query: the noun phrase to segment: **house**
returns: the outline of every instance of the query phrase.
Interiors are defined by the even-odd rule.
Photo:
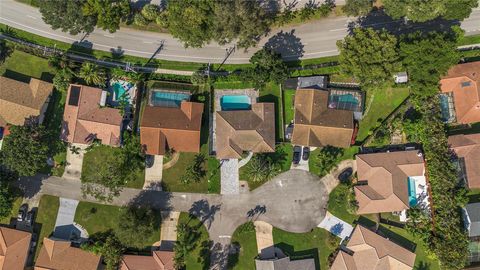
[[[292,144],[297,145],[315,147],[321,147],[329,145],[337,147],[341,147],[345,148],[350,146],[354,130],[353,111],[347,110],[338,110],[329,105],[329,91],[317,89],[296,89],[294,105],[295,109],[294,124],[292,139]]]
[[[200,103],[193,102],[182,100],[178,106],[145,106],[140,125],[140,137],[141,143],[145,149],[146,153],[150,155],[163,155],[168,149],[172,149],[177,152],[199,152],[200,148],[200,133],[202,122],[202,116],[204,105]]]
[[[216,155],[218,159],[238,159],[242,157],[243,152],[248,151],[255,153],[266,152],[275,152],[275,110],[274,103],[254,103],[249,110],[240,110],[216,111],[216,125],[215,130],[216,138],[215,142],[216,150]]]
[[[101,269],[101,257],[89,252],[83,250],[79,248],[72,247],[70,241],[56,240],[44,238],[42,246],[36,260],[35,269],[36,270],[94,270]]]
[[[451,136],[447,139],[451,148],[456,154],[458,158],[458,162],[462,176],[468,188],[480,188],[480,133],[476,134],[462,135],[457,135]]]
[[[120,266],[120,270],[174,270],[174,252],[168,251],[153,251],[152,256],[127,255],[123,255]]]
[[[4,227],[0,227],[0,269],[5,270],[23,270],[25,266],[27,260],[30,247],[31,233]]]
[[[333,270],[392,270],[406,270],[413,269],[416,255],[410,251],[366,228],[358,224],[352,233],[352,234],[346,246],[346,249],[341,249],[338,253],[330,269]]]
[[[1,76],[0,77],[0,127],[6,127],[7,124],[14,125],[24,125],[26,119],[32,117],[36,117],[39,123],[43,123],[44,116],[48,106],[49,97],[50,97],[53,90],[53,84],[33,78],[31,78],[29,83],[26,83]]]
[[[285,257],[281,258],[277,258],[264,260],[258,259],[255,260],[256,270],[311,270],[316,270],[315,264],[315,260],[311,258],[309,259],[295,260],[291,261],[289,257]]]
[[[69,143],[84,144],[89,144],[96,140],[101,141],[102,144],[113,146],[119,146],[121,142],[121,134],[123,118],[119,109],[109,107],[105,107],[107,92],[101,89],[82,85],[71,84],[68,89],[67,98],[65,105],[62,127],[61,139]]]
[[[445,121],[456,122],[462,124],[468,124],[476,122],[480,122],[480,61],[468,63],[457,65],[451,68],[446,75],[440,81],[442,111]]]
[[[468,232],[468,234],[469,238],[473,241],[480,241],[480,202],[476,203],[473,203],[467,204],[463,211],[464,215],[464,224]]]
[[[356,155],[357,175],[358,180],[354,188],[356,199],[358,203],[358,214],[380,213],[387,212],[401,212],[401,217],[405,215],[405,210],[415,205],[424,206],[428,205],[428,196],[424,162],[422,153],[417,150],[410,150],[406,151],[387,152],[364,154]]]

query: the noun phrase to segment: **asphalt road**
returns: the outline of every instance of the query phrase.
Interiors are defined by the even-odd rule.
[[[232,46],[222,46],[212,43],[200,49],[185,49],[182,43],[168,34],[140,31],[124,28],[112,34],[98,29],[83,39],[83,44],[99,50],[109,51],[113,49],[122,50],[125,54],[150,58],[163,41],[163,46],[156,58],[168,60],[196,62],[210,62],[215,63],[222,62],[226,54],[226,50]],[[341,39],[348,34],[349,24],[355,18],[336,17],[292,27],[272,30],[270,34],[260,40],[259,47],[267,43],[280,50],[286,59],[306,59],[339,54],[336,47],[336,41]],[[83,35],[73,36],[58,30],[54,31],[42,19],[38,9],[29,6],[12,0],[0,0],[0,22],[35,34],[70,43],[82,41]],[[363,22],[362,26],[381,28],[395,29],[403,27],[402,21],[393,21],[389,18],[384,16],[372,16]],[[473,11],[471,16],[462,23],[462,28],[466,31],[467,35],[480,34],[480,7]],[[253,48],[246,52],[239,48],[228,58],[227,63],[247,63],[250,57],[257,49]],[[415,25],[410,28],[415,30],[425,28],[441,29],[441,23],[432,23],[428,25]]]

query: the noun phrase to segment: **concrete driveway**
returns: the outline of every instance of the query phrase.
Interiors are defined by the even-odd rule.
[[[234,195],[240,193],[239,180],[239,163],[238,159],[225,159],[221,161],[221,194],[226,195]]]
[[[60,203],[59,208],[57,215],[53,236],[57,238],[66,240],[70,239],[71,234],[74,230],[74,226],[73,226],[76,209],[78,205],[79,201],[70,199],[62,198],[59,199]]]
[[[275,251],[274,253],[275,250],[272,231],[273,230],[273,226],[265,222],[261,221],[255,221],[254,223],[256,235],[257,247],[258,253],[262,259],[268,259],[274,257]]]
[[[143,189],[147,189],[161,191],[161,183],[163,171],[163,155],[155,155],[151,158],[153,158],[153,164],[150,168],[146,167],[145,170],[145,179]]]
[[[173,246],[177,239],[177,234],[176,229],[178,222],[180,212],[172,211],[162,211],[161,216],[162,214],[162,219],[160,239],[160,250],[173,250]]]
[[[78,154],[76,153],[72,153],[70,147],[68,147],[67,152],[66,161],[66,165],[64,173],[62,177],[65,178],[76,180],[80,180],[81,179],[81,175],[84,155],[86,151],[85,150],[88,146],[89,145],[77,144],[73,144],[70,146],[77,148],[78,150]]]

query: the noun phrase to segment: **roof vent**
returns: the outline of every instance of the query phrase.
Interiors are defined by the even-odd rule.
[[[424,155],[420,152],[418,152],[417,155],[418,157],[422,157]]]

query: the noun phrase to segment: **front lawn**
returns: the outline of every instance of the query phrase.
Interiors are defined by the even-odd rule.
[[[284,96],[283,105],[284,111],[285,125],[287,125],[294,121],[294,102],[295,90],[289,89],[283,91],[283,98]]]
[[[56,219],[59,207],[59,198],[54,196],[46,195],[42,195],[39,204],[37,212],[37,216],[35,222],[35,231],[38,235],[38,241],[35,254],[35,258],[37,257],[42,246],[44,237],[48,237],[53,233],[55,226]]]
[[[238,270],[251,269],[255,269],[255,259],[258,253],[255,228],[252,222],[248,222],[238,227],[233,234],[231,241],[233,245],[238,245],[240,249],[238,253],[229,256],[228,261],[228,269]]]
[[[348,196],[351,191],[352,193],[351,187],[345,184],[339,184],[336,188],[335,187],[329,195],[328,206],[328,211],[337,217],[351,224],[358,219],[358,215],[350,213],[347,209],[349,208],[348,201]]]
[[[121,215],[121,208],[116,206],[106,205],[87,202],[80,202],[77,207],[74,219],[74,221],[84,227],[90,235],[111,230],[115,231],[123,220],[120,219]],[[147,249],[160,239],[160,227],[153,234],[144,236],[142,241]],[[160,212],[157,216],[160,225]]]
[[[195,233],[194,242],[194,249],[188,253],[185,259],[186,265],[186,269],[191,270],[204,270],[209,268],[210,262],[210,253],[209,249],[210,245],[209,235],[207,230],[205,226],[195,217],[191,216],[187,213],[181,211],[179,218],[179,224],[186,224],[190,227],[194,229],[193,232]]]
[[[324,229],[320,228],[314,228],[311,232],[303,233],[290,233],[274,227],[273,230],[273,238],[275,246],[279,248],[288,256],[293,260],[298,259],[302,259],[313,258],[315,261],[316,269],[328,269],[328,258],[336,249],[340,243],[340,239]]]
[[[82,169],[82,179],[91,179],[96,172],[97,165],[112,157],[118,157],[120,152],[123,151],[117,147],[113,147],[105,145],[99,145],[95,146],[84,155]],[[135,168],[131,167],[131,173],[134,174],[133,181],[130,181],[125,184],[124,187],[141,189],[143,186],[145,178],[145,168]]]
[[[22,203],[23,199],[23,196],[22,191],[16,188],[12,188],[12,192],[14,192],[14,196],[15,198],[13,202],[11,211],[9,215],[0,219],[0,224],[10,225],[11,219],[16,219],[17,217],[18,211]]]
[[[364,141],[370,133],[372,131],[402,103],[409,95],[409,88],[395,88],[389,87],[385,89],[378,89],[367,91],[366,96],[364,116],[359,125],[359,129],[356,140],[360,142]]]

